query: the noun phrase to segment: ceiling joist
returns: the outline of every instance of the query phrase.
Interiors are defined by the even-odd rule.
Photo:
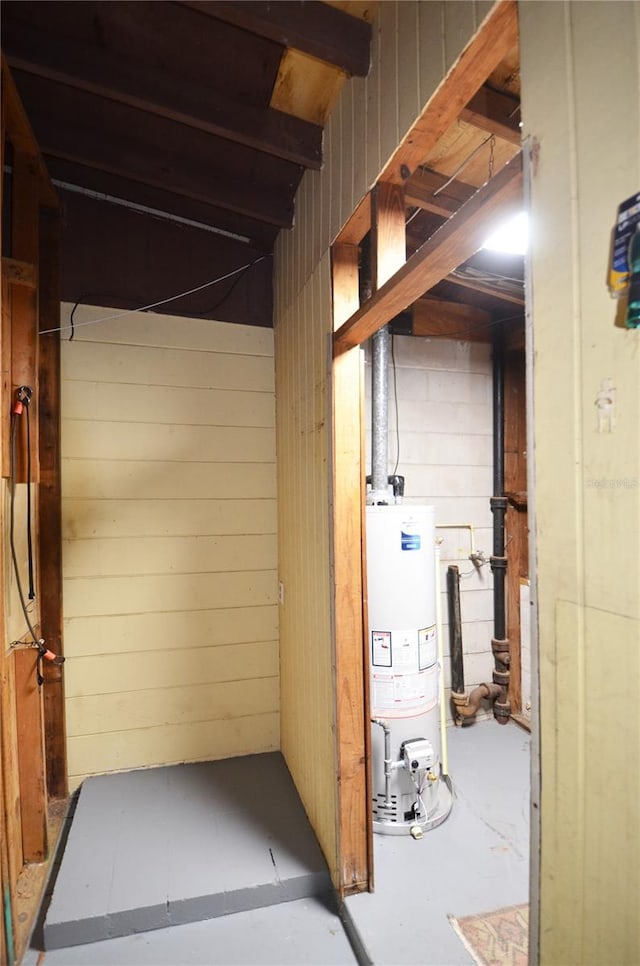
[[[518,16],[516,0],[502,0],[490,13],[482,26],[463,51],[434,96],[430,100],[413,126],[410,137],[405,137],[385,167],[380,180],[404,183],[421,164],[451,125],[457,120],[469,102],[480,89],[491,73],[518,43]]]
[[[522,158],[520,154],[490,181],[481,188],[365,303],[334,334],[334,354],[338,355],[364,342],[379,329],[452,272],[475,253],[500,219],[516,214],[522,205]]]
[[[446,177],[432,170],[420,167],[405,185],[405,201],[408,206],[418,207],[422,209],[447,218],[461,207],[474,193],[476,189],[472,186],[460,181]]]
[[[447,275],[446,281],[462,288],[484,294],[511,304],[523,307],[525,303],[524,287],[521,292],[510,291],[498,283],[492,283],[488,280],[477,279],[470,276],[466,276],[460,273]]]
[[[366,76],[370,65],[371,26],[366,21],[348,15],[318,0],[280,0],[276,3],[264,3],[247,0],[182,0],[182,5],[287,47],[291,47],[341,69],[349,75]]]
[[[461,113],[460,119],[484,131],[518,146],[521,142],[520,113],[520,99],[514,96],[495,91],[485,85],[471,99]]]
[[[252,156],[240,157],[238,147],[234,148],[232,157],[236,169],[225,163],[224,149],[228,142],[153,115],[58,84],[53,92],[49,86],[47,106],[40,94],[44,80],[19,73],[21,91],[27,93],[32,123],[43,154],[89,167],[282,227],[291,227],[293,216],[293,202],[288,184],[276,181],[276,172],[286,171],[289,180],[298,182],[302,170],[281,160],[267,157],[260,163],[260,174],[265,179],[260,185],[256,178],[257,163]],[[274,179],[269,182],[269,165]]]
[[[210,89],[137,61],[126,61],[94,44],[86,45],[72,44],[58,37],[53,45],[45,34],[13,25],[5,41],[7,58],[11,68],[19,70],[127,105],[313,169],[319,169],[322,161],[322,127],[269,107],[261,108],[218,96]]]
[[[494,324],[490,313],[473,305],[429,297],[419,299],[414,303],[412,311],[414,336],[438,337],[469,341],[491,341]]]

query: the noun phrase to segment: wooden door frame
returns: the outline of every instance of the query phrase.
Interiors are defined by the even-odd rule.
[[[453,218],[400,267],[394,261],[395,234],[388,235],[376,219],[376,190],[396,202],[424,157],[459,116],[519,38],[516,0],[498,0],[383,169],[374,188],[362,201],[332,244],[333,323],[332,416],[332,469],[333,599],[335,622],[336,735],[338,767],[338,842],[341,895],[373,888],[373,860],[369,770],[368,647],[363,603],[366,593],[363,563],[363,519],[364,513],[359,346],[407,306],[477,250],[487,233],[487,217],[503,218],[522,204],[522,165],[520,156],[465,202]],[[358,245],[373,226],[373,264],[393,265],[388,275],[383,271],[373,295],[360,306],[358,286]]]
[[[2,257],[2,318],[1,347],[2,363],[0,449],[3,478],[10,476],[10,419],[18,419],[15,477],[19,483],[27,483],[27,436],[24,431],[25,416],[12,416],[17,386],[31,386],[33,393],[29,408],[31,448],[31,483],[34,488],[34,559],[36,598],[30,620],[34,633],[58,654],[62,651],[62,593],[60,511],[59,340],[57,333],[42,337],[41,332],[59,325],[59,240],[57,199],[4,57],[2,61],[2,154],[7,141],[12,149],[10,257]],[[10,578],[7,568],[0,567],[0,622],[4,638],[0,652],[0,763],[2,799],[0,803],[0,853],[5,925],[0,950],[2,958],[20,957],[26,934],[24,925],[16,921],[17,881],[25,863],[42,863],[49,857],[48,798],[67,796],[66,747],[61,668],[43,667],[46,692],[37,684],[37,651],[21,617],[11,630],[11,636],[20,635],[17,640],[10,640],[5,600]],[[0,506],[0,524],[4,537],[9,524]]]

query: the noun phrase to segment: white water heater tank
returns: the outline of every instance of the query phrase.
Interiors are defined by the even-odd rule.
[[[440,774],[441,741],[440,728],[440,677],[436,633],[435,572],[435,516],[433,507],[402,504],[366,506],[367,583],[370,672],[370,716],[383,726],[372,725],[372,765],[374,830],[389,833],[413,832],[434,827],[446,818],[451,808],[451,792]],[[390,735],[391,760],[386,762],[384,728]]]

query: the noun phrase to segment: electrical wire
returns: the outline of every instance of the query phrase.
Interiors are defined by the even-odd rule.
[[[75,302],[70,314],[70,325],[71,333],[68,341],[73,341],[75,334],[75,313],[80,305],[84,303],[89,299],[103,299],[108,300],[114,297],[112,294],[98,293],[87,293]],[[131,311],[136,311],[132,309]]]
[[[197,314],[199,318],[210,314],[218,309],[231,295],[235,289],[255,262],[253,262],[246,266],[237,277],[226,292],[214,305]]]
[[[482,141],[458,167],[453,173],[449,179],[437,189],[433,193],[433,197],[435,197],[451,184],[464,169],[488,142],[495,142],[495,134],[490,134],[487,138]],[[492,166],[492,160],[490,157],[490,162]]]
[[[26,624],[34,645],[39,645],[39,641],[31,622],[24,596],[20,575],[15,544],[15,505],[16,483],[16,436],[18,417],[17,413],[12,413],[10,456],[10,547],[13,566],[19,598]]]
[[[268,257],[270,255],[262,255],[251,262],[222,276],[218,277],[193,288],[170,297],[153,302],[135,309],[127,310],[105,317],[53,328],[41,331],[40,335],[50,334],[90,325],[94,325],[116,320],[138,312],[143,312],[196,293],[206,288],[210,287],[249,269]]]
[[[524,287],[524,279],[519,278],[486,271],[480,271],[472,268],[469,272],[462,272],[457,269],[450,273],[455,277],[464,279],[490,282],[497,281],[505,281],[514,283]]]
[[[29,401],[25,401],[27,436],[27,519],[26,523],[27,529],[27,546],[29,589],[28,597],[30,601],[35,599],[34,560],[32,531],[31,494],[31,478],[32,474],[31,451],[30,410],[30,406]]]

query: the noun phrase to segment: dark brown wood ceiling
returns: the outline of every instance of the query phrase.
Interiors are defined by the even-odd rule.
[[[250,266],[215,286],[165,305],[164,312],[264,325],[272,325],[272,258],[276,236],[294,223],[294,196],[305,170],[321,167],[323,125],[342,85],[351,75],[368,73],[374,4],[358,0],[280,0],[273,2],[194,0],[72,0],[4,0],[1,8],[3,49],[62,203],[62,295],[65,300],[133,308],[194,288],[213,278]],[[417,164],[404,184],[409,257],[483,184],[520,151],[519,66],[515,48]],[[523,310],[522,269],[487,256],[477,256],[430,292],[430,296],[511,318]]]
[[[3,49],[51,175],[61,197],[63,217],[63,298],[129,306],[190,287],[271,254],[279,231],[292,226],[294,196],[304,171],[322,163],[322,124],[327,114],[326,89],[336,92],[347,75],[368,72],[371,27],[364,18],[343,13],[339,3],[192,0],[188,2],[99,0],[28,2],[5,0],[1,8]],[[271,325],[271,266],[268,257],[217,292],[206,291],[165,310],[207,316],[216,302],[220,318]],[[332,80],[315,99],[313,89],[301,100],[295,88],[318,86],[317,62],[322,60]],[[302,58],[283,67],[290,52]],[[194,265],[209,270],[196,278]]]

